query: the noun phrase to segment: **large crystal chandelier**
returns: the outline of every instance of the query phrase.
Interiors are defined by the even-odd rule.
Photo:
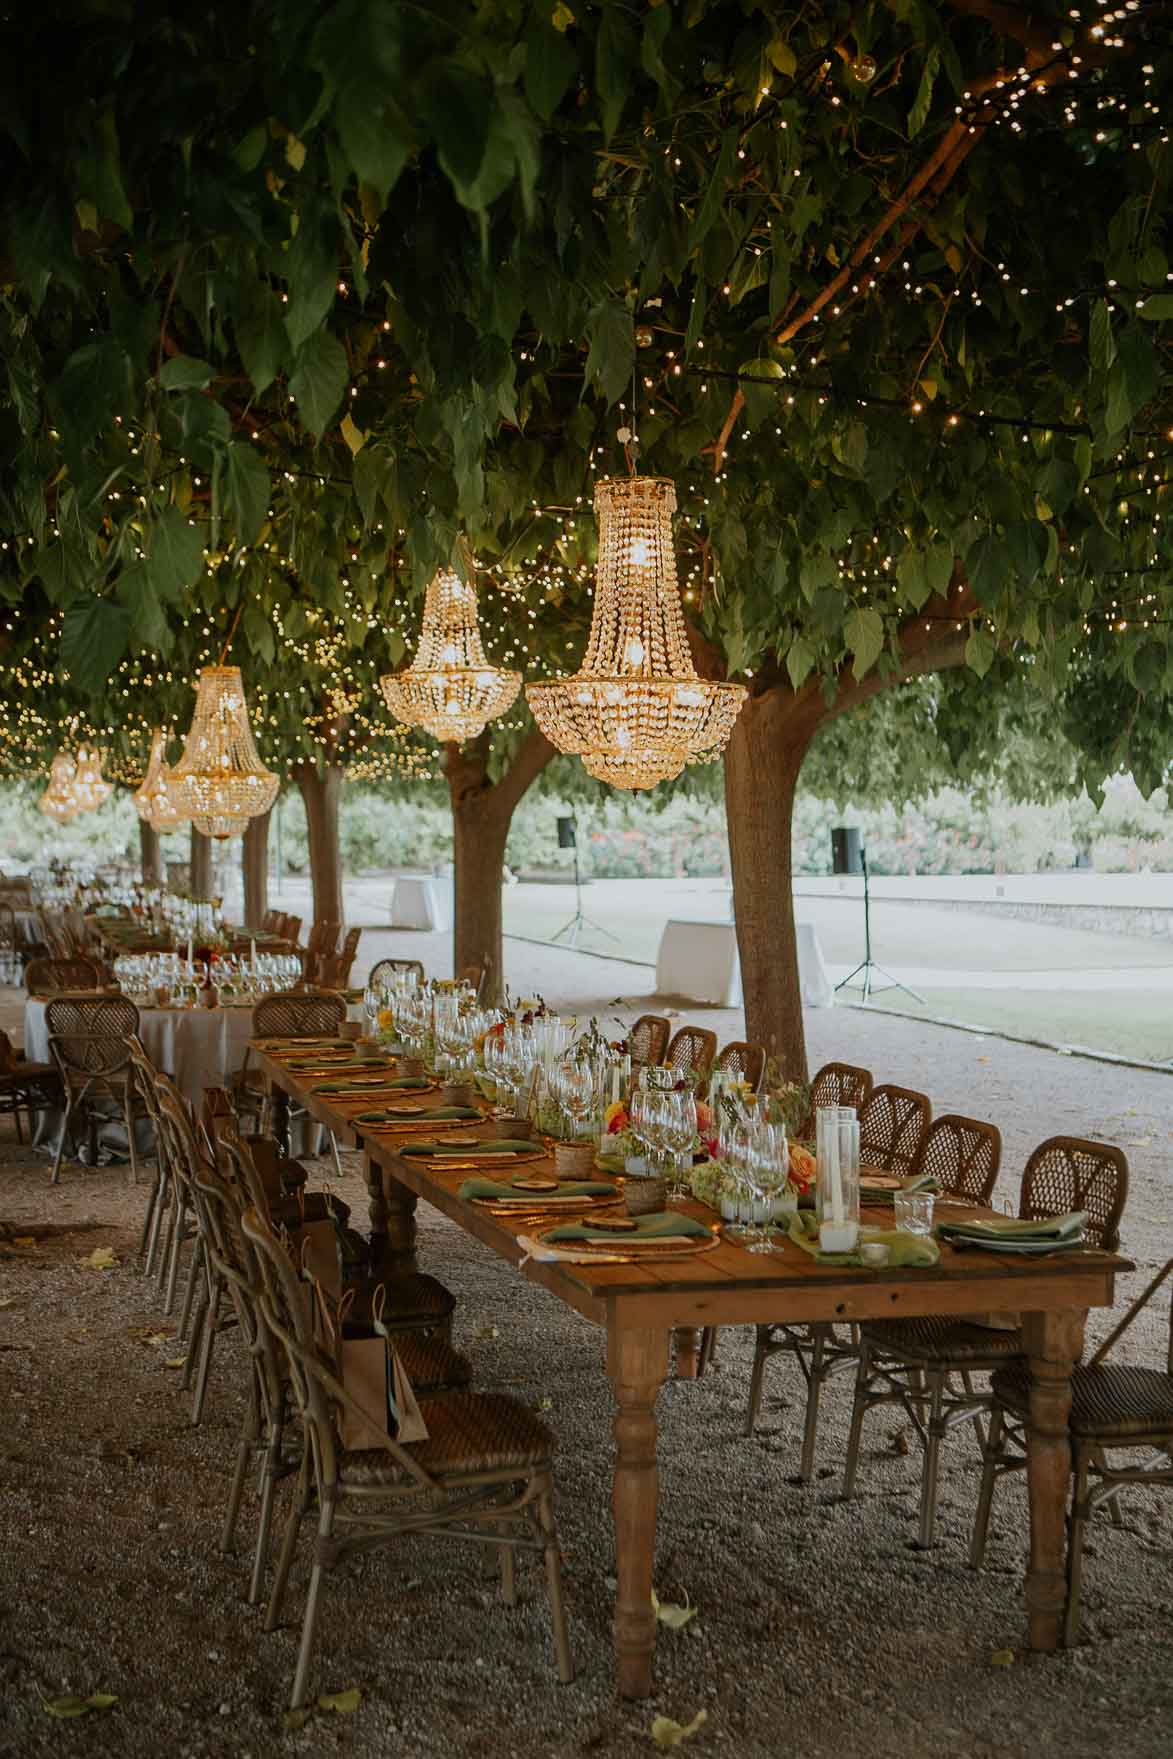
[[[48,785],[38,801],[39,809],[58,823],[63,824],[76,815],[80,809],[74,786],[75,761],[67,752],[59,751],[52,760]]]
[[[208,817],[200,815],[191,820],[194,828],[206,836],[219,841],[242,835],[246,830],[249,820],[244,816],[220,816]]]
[[[382,676],[380,684],[389,709],[400,723],[421,728],[439,741],[464,741],[478,736],[489,721],[502,715],[515,702],[521,683],[521,673],[493,668],[485,655],[478,624],[476,590],[471,575],[466,584],[453,570],[439,570],[426,591],[419,647],[411,664],[401,672]]]
[[[78,748],[73,779],[73,790],[79,811],[94,810],[103,804],[113,792],[112,785],[103,778],[101,772],[101,755],[97,748],[82,745]]]
[[[280,779],[261,763],[252,732],[239,668],[219,666],[206,668],[200,672],[195,709],[182,756],[169,774],[175,802],[184,817],[192,819],[198,829],[216,825],[206,833],[223,837],[237,833],[228,825],[267,813],[276,798]]]
[[[676,505],[674,484],[668,479],[634,476],[601,480],[594,489],[599,542],[591,632],[581,669],[571,677],[527,686],[526,695],[538,726],[560,751],[581,756],[588,774],[622,789],[645,789],[678,775],[688,761],[718,752],[725,744],[747,693],[742,685],[699,679],[691,660],[678,590],[670,521]]]
[[[163,833],[173,830],[186,821],[186,815],[179,807],[176,797],[176,788],[166,762],[167,733],[161,728],[153,731],[148,767],[144,779],[132,798],[140,817],[157,832]]]

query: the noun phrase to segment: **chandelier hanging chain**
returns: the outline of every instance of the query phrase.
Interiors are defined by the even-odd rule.
[[[241,618],[244,606],[244,601],[243,597],[238,605],[219,655],[216,667],[223,668],[232,642]]]

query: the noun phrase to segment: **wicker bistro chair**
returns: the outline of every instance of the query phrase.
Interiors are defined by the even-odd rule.
[[[324,964],[335,955],[342,926],[340,922],[323,919],[314,922],[307,937],[307,942],[303,959],[302,982],[308,985],[321,983]]]
[[[1072,1402],[1069,1421],[1073,1482],[1067,1557],[1068,1588],[1063,1637],[1064,1646],[1073,1647],[1078,1640],[1086,1527],[1098,1504],[1106,1502],[1119,1524],[1116,1496],[1121,1489],[1135,1484],[1173,1487],[1173,1303],[1171,1299],[1165,1362],[1163,1369],[1108,1364],[1108,1354],[1173,1273],[1172,1258],[1157,1273],[1085,1367],[1077,1366],[1072,1375]],[[994,1489],[998,1478],[1027,1466],[1026,1435],[1030,1414],[1030,1378],[1025,1363],[1001,1367],[992,1377],[993,1412],[984,1459],[982,1483],[969,1561],[976,1568],[983,1562]],[[1148,1458],[1111,1465],[1108,1453],[1125,1449],[1133,1456],[1144,1450],[1156,1450]]]
[[[991,1199],[999,1171],[1002,1144],[1000,1131],[994,1125],[956,1114],[946,1114],[934,1121],[926,1133],[912,1168],[914,1175],[932,1175],[942,1195],[965,1199],[977,1205],[987,1205]]]
[[[21,1114],[27,1114],[30,1140],[34,1132],[34,1114],[54,1108],[60,1103],[60,1078],[55,1064],[30,1062],[18,1054],[7,1033],[0,1031],[0,1116],[8,1115],[13,1117],[19,1144],[24,1142]]]
[[[632,1066],[658,1065],[663,1062],[671,1036],[671,1024],[667,1018],[649,1015],[644,1015],[635,1021],[628,1035]]]
[[[347,1006],[343,998],[335,994],[308,994],[302,991],[288,991],[261,998],[252,1011],[252,1037],[323,1037],[337,1034],[346,1018]],[[254,1116],[262,1133],[268,1124],[270,1096],[266,1081],[259,1071],[250,1069],[251,1050],[246,1052],[242,1067],[231,1075],[228,1087],[238,1116]],[[335,1136],[331,1133],[331,1142],[337,1171],[341,1177],[341,1168]]]
[[[381,983],[390,981],[394,973],[405,971],[413,972],[418,983],[423,984],[426,979],[425,968],[421,960],[411,958],[386,958],[377,962],[372,968],[368,977],[368,985],[377,987]]]
[[[871,1072],[859,1067],[837,1062],[822,1065],[811,1080],[811,1112],[799,1134],[805,1139],[813,1139],[815,1132],[815,1114],[818,1108],[832,1105],[853,1106],[858,1111],[873,1090],[874,1080]]]
[[[66,1139],[76,1116],[80,1115],[88,1125],[91,1164],[97,1163],[97,1128],[102,1115],[97,1104],[103,1100],[119,1108],[126,1124],[132,1182],[137,1182],[138,1170],[135,1119],[143,1114],[133,1083],[129,1053],[126,1044],[127,1035],[139,1031],[138,1007],[124,997],[73,995],[57,995],[48,1001],[46,1013],[50,1050],[60,1075],[66,1101],[50,1181],[58,1183]]]
[[[747,1083],[756,1094],[760,1087],[765,1072],[766,1054],[764,1046],[733,1040],[722,1049],[712,1065],[711,1074],[721,1071],[731,1073],[734,1078]]]
[[[664,1065],[682,1075],[694,1075],[701,1084],[708,1076],[717,1048],[717,1033],[707,1029],[686,1025],[676,1033],[669,1044],[663,1058]]]
[[[880,1404],[899,1404],[909,1417],[924,1453],[918,1543],[922,1549],[933,1544],[941,1442],[951,1427],[971,1421],[984,1457],[989,1446],[982,1419],[992,1408],[992,1394],[974,1387],[972,1376],[1010,1367],[1025,1369],[1021,1329],[1005,1329],[967,1318],[928,1317],[862,1323],[854,1403],[845,1468],[844,1496],[853,1495],[865,1416]],[[1040,1219],[1082,1209],[1088,1214],[1086,1236],[1091,1244],[1114,1249],[1128,1188],[1127,1160],[1121,1150],[1109,1145],[1056,1136],[1044,1142],[1029,1156],[1020,1188],[1019,1217]]]
[[[355,1452],[342,1451],[337,1436],[334,1411],[347,1407],[362,1416],[322,1356],[292,1266],[272,1231],[252,1209],[243,1216],[243,1233],[255,1248],[263,1271],[262,1315],[285,1354],[292,1396],[303,1435],[302,1467],[282,1551],[270,1613],[279,1617],[298,1532],[314,1489],[319,1509],[317,1536],[290,1704],[296,1710],[305,1700],[324,1575],[348,1555],[416,1533],[491,1543],[500,1549],[503,1591],[507,1604],[514,1601],[514,1554],[519,1548],[540,1551],[544,1555],[559,1676],[569,1682],[573,1668],[562,1600],[560,1560],[552,1506],[552,1435],[533,1413],[506,1395],[453,1394],[420,1402],[430,1439],[404,1447],[388,1437],[381,1447]]]
[[[873,1089],[859,1107],[861,1166],[896,1174],[911,1174],[931,1119],[931,1103],[923,1093],[886,1084]]]
[[[92,960],[83,957],[32,959],[25,969],[24,977],[27,993],[32,997],[46,997],[62,992],[96,990],[100,982],[99,968]]]
[[[328,989],[343,989],[348,985],[362,932],[361,928],[355,926],[348,931],[338,952],[323,959],[320,966],[319,981],[321,987]]]

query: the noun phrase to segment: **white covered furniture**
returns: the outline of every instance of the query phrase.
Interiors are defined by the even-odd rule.
[[[198,1105],[207,1086],[225,1085],[231,1072],[242,1064],[251,1033],[252,1003],[243,1008],[189,1009],[140,1008],[140,1036],[148,1056],[162,1070],[172,1076],[186,1099]],[[26,1001],[24,1019],[25,1058],[32,1061],[51,1061],[45,1017],[46,999],[34,998]]]
[[[451,926],[451,882],[431,875],[399,875],[396,879],[391,908],[391,928],[442,930]]]
[[[735,925],[731,922],[694,919],[669,919],[665,925],[657,955],[656,993],[677,996],[696,1002],[725,1007],[741,1006],[742,988]],[[813,924],[800,921],[797,925],[799,976],[803,1004],[812,1007],[832,1006],[833,993]]]

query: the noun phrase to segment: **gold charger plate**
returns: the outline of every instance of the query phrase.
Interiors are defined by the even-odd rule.
[[[720,1234],[713,1231],[707,1239],[692,1237],[666,1237],[651,1240],[634,1238],[624,1233],[616,1233],[599,1240],[577,1239],[558,1241],[549,1237],[559,1224],[537,1236],[540,1243],[556,1251],[597,1254],[612,1261],[642,1262],[689,1258],[712,1251],[722,1244]]]

